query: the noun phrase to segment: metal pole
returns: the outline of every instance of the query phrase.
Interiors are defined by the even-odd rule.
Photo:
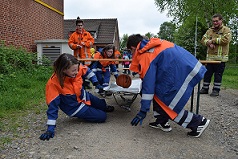
[[[195,40],[194,38],[195,42],[194,51],[194,55],[196,58],[196,54],[197,44],[197,17],[196,15],[196,19],[195,32]]]

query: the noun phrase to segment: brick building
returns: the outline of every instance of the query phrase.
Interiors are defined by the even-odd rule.
[[[25,48],[29,51],[36,52],[36,47],[35,40],[52,39],[63,39],[64,25],[64,21],[63,8],[64,0],[1,0],[0,7],[1,8],[0,13],[0,40],[5,42],[6,45],[12,45]]]

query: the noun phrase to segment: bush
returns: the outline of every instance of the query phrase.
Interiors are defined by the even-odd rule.
[[[1,44],[0,47],[0,74],[7,74],[12,72],[16,70],[22,70],[20,69],[30,70],[34,68],[36,63],[37,59],[36,53],[32,53],[28,52],[22,48],[18,49],[12,46],[6,47],[8,46],[4,46],[4,44]]]
[[[4,116],[10,110],[23,110],[29,107],[29,105],[35,102],[37,103],[39,99],[44,99],[44,90],[45,84],[50,76],[52,72],[52,68],[48,66],[37,65],[37,60],[36,62],[37,57],[35,53],[31,53],[21,48],[17,49],[11,46],[9,47],[0,44],[0,95],[1,93],[0,100],[0,118]]]

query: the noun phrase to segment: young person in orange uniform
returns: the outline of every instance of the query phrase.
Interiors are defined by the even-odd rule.
[[[80,64],[78,60],[72,55],[68,54],[61,54],[58,58],[54,63],[54,73],[48,81],[46,85],[46,102],[48,106],[47,115],[48,119],[47,124],[47,131],[40,136],[40,140],[48,140],[54,137],[56,124],[56,120],[58,117],[58,112],[60,108],[65,114],[71,117],[76,117],[91,122],[100,123],[105,122],[107,117],[105,112],[111,112],[114,110],[114,106],[107,106],[105,99],[101,99],[85,91],[82,85],[83,83],[83,77],[89,77],[92,82],[98,89],[103,89],[99,84],[95,75],[87,66]]]
[[[94,39],[89,32],[87,32],[84,28],[84,24],[83,20],[82,20],[78,17],[77,16],[76,25],[76,29],[74,33],[72,33],[68,41],[68,44],[71,49],[74,50],[74,56],[78,59],[83,59],[92,58],[91,52],[90,50],[92,46],[94,43]],[[85,81],[84,79],[84,84],[85,88],[92,88],[88,85],[90,84],[89,81]],[[82,63],[87,66],[90,67],[91,63],[91,61],[86,61],[86,60],[82,62]]]
[[[111,73],[109,72],[113,72],[112,73],[116,79],[118,76],[118,74],[116,66],[115,61],[110,61],[110,59],[115,59],[116,59],[115,54],[115,47],[112,45],[110,44],[106,46],[102,49],[102,52],[96,52],[94,56],[94,59],[109,59],[108,61],[95,61],[91,66],[92,71],[96,74],[98,80],[100,85],[101,85],[104,87],[110,86],[109,85]],[[111,93],[107,92],[106,91],[106,95],[111,95]],[[102,93],[104,92],[100,92],[98,93]]]
[[[121,55],[120,51],[116,50],[115,51],[115,57],[116,59],[120,59]],[[115,61],[116,67],[118,69],[120,61],[119,63],[119,61]]]
[[[68,44],[71,49],[74,50],[74,57],[82,59],[91,58],[91,52],[90,50],[92,46],[94,43],[94,39],[89,32],[87,32],[84,28],[84,24],[83,20],[82,20],[78,17],[76,21],[76,29],[74,33],[72,33],[68,41]],[[91,64],[91,61],[85,61],[82,63],[88,66]]]
[[[139,74],[142,80],[141,99],[141,107],[139,112],[131,122],[131,126],[135,126],[140,122],[141,124],[150,108],[152,101],[153,103],[154,116],[157,120],[149,125],[154,128],[158,128],[164,131],[171,131],[172,129],[167,121],[171,120],[183,127],[193,130],[186,134],[193,137],[200,137],[209,124],[210,120],[198,114],[195,114],[184,109],[184,108],[190,97],[195,85],[197,85],[203,77],[206,71],[206,69],[191,53],[179,46],[171,42],[157,38],[152,38],[148,40],[143,38],[140,34],[128,36],[127,46],[132,52],[132,62],[130,66],[131,70]]]

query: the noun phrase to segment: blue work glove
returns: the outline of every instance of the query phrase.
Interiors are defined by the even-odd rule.
[[[147,113],[142,111],[141,110],[131,122],[132,127],[133,126],[137,126],[137,125],[140,121],[140,125],[142,125],[142,122],[144,118],[145,118]]]
[[[115,79],[117,79],[118,75],[117,73],[115,76],[114,74]]]
[[[45,140],[49,140],[49,139],[54,137],[54,133],[55,125],[48,125],[48,128],[46,132],[42,134],[39,138],[41,138],[39,139],[44,141]]]
[[[102,86],[99,84],[95,86],[99,91],[99,92],[103,92],[103,86]]]

